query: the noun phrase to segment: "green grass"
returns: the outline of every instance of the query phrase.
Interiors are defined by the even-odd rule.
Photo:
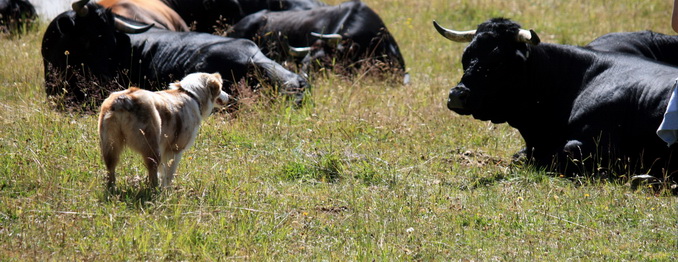
[[[677,198],[648,190],[633,192],[622,181],[570,180],[527,167],[511,165],[511,155],[523,146],[518,132],[505,125],[495,125],[454,114],[445,108],[446,93],[461,77],[460,55],[466,45],[452,43],[437,35],[430,22],[434,19],[450,28],[469,29],[493,16],[511,17],[527,28],[534,28],[545,43],[584,44],[605,33],[649,29],[670,34],[670,1],[601,0],[465,1],[440,1],[371,0],[366,2],[378,12],[398,41],[412,76],[412,85],[401,86],[370,79],[346,80],[332,75],[315,80],[309,103],[297,110],[280,103],[258,104],[243,109],[236,119],[219,113],[204,122],[195,144],[183,157],[173,188],[159,193],[145,189],[145,170],[138,155],[126,153],[119,169],[118,192],[107,194],[104,187],[104,168],[98,152],[95,115],[55,112],[44,97],[40,43],[44,27],[19,38],[0,38],[0,261],[47,260],[269,260],[390,261],[394,260],[613,261],[675,261],[678,257]]]

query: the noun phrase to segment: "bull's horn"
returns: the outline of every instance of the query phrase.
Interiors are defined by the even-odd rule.
[[[434,26],[439,33],[446,38],[452,41],[459,42],[471,42],[474,36],[475,36],[476,30],[462,31],[457,31],[444,28],[441,26],[434,20],[433,23]]]
[[[540,43],[540,39],[536,33],[532,30],[530,30],[520,29],[516,39],[520,42],[524,42],[529,44],[536,45]]]
[[[339,34],[322,34],[314,32],[311,32],[311,35],[318,38],[326,40],[332,45],[337,45],[343,38],[343,36]]]
[[[115,16],[114,21],[115,28],[119,31],[126,33],[133,34],[142,33],[147,31],[155,25],[153,24],[142,26],[134,25],[126,22],[116,17]]]
[[[296,57],[304,57],[311,51],[311,47],[292,47],[290,46],[288,51],[291,56]]]
[[[326,39],[336,39],[341,40],[343,37],[339,34],[322,34],[314,32],[311,32],[311,35],[319,38]]]
[[[90,1],[88,0],[82,0],[75,2],[72,4],[72,8],[80,18],[81,17],[87,16],[87,15],[89,11],[88,7],[85,5]]]

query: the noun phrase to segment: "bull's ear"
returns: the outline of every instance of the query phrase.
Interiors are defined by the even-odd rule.
[[[517,57],[522,61],[526,61],[529,57],[530,53],[529,49],[517,49],[515,55],[516,53],[516,57]]]
[[[540,39],[539,37],[534,30],[530,29],[531,30],[519,29],[518,36],[517,34],[516,40],[520,42],[528,43],[529,44],[536,45],[540,43]]]
[[[59,31],[63,34],[67,34],[71,32],[75,26],[75,23],[72,18],[67,16],[63,16],[57,20],[57,27]]]
[[[120,32],[115,32],[114,35],[116,40],[115,45],[117,53],[122,57],[123,56],[129,56],[131,51],[131,45],[129,36],[127,34]]]
[[[539,44],[541,40],[540,39],[536,32],[533,30],[531,29],[529,30],[532,36],[531,42],[534,46],[535,45]]]

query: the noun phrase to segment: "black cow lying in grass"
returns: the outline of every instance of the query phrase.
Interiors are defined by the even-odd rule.
[[[306,10],[284,11],[275,12],[267,10],[261,11],[247,16],[232,26],[229,36],[250,39],[258,43],[263,52],[268,56],[277,61],[294,60],[301,57],[302,72],[312,71],[313,65],[320,64],[327,67],[338,65],[349,75],[359,69],[363,72],[369,70],[380,73],[399,76],[405,84],[409,82],[409,76],[406,72],[404,59],[395,40],[378,14],[362,2],[356,0],[345,2],[335,6],[324,6]]]
[[[521,29],[517,23],[501,18],[496,18],[480,24],[477,29],[463,32],[446,29],[433,22],[436,29],[444,36],[452,41],[470,42],[462,57],[464,72],[460,82],[450,91],[447,105],[450,110],[462,115],[471,115],[476,119],[508,124],[517,129],[525,140],[527,158],[537,165],[570,175],[599,173],[603,168],[619,176],[647,173],[664,178],[675,179],[678,168],[678,159],[672,158],[672,151],[655,133],[663,117],[678,69],[636,56],[612,52],[601,52],[582,47],[542,43],[534,31]]]
[[[204,33],[190,32],[175,32],[144,26],[114,15],[110,9],[104,8],[100,5],[84,0],[73,4],[73,9],[58,16],[50,23],[43,37],[42,52],[45,69],[45,82],[47,95],[56,97],[65,96],[67,101],[78,103],[87,102],[99,103],[113,89],[117,90],[132,85],[152,90],[163,89],[167,83],[180,79],[188,74],[196,72],[219,72],[223,77],[225,86],[237,84],[250,75],[258,75],[270,84],[278,86],[280,91],[291,95],[298,103],[307,85],[305,79],[285,69],[277,63],[267,58],[251,40],[227,38]],[[244,84],[255,87],[257,78]]]
[[[35,8],[28,0],[0,0],[0,33],[6,33],[13,34],[20,33],[31,27],[31,25],[35,22],[37,15]]]

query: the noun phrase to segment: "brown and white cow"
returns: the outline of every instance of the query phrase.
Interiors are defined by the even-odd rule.
[[[112,12],[118,15],[137,21],[147,24],[152,24],[156,27],[173,31],[189,31],[189,28],[186,23],[179,14],[169,7],[163,2],[159,0],[102,0],[97,3],[112,10]]]

